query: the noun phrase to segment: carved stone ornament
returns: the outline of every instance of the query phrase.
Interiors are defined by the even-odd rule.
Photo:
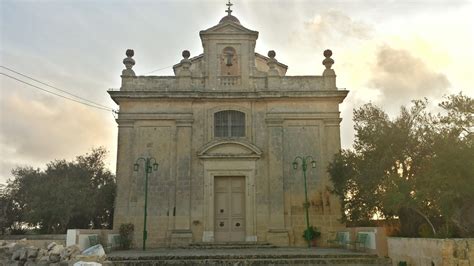
[[[185,70],[186,72],[186,73],[180,73],[183,74],[191,74],[187,72],[188,71],[192,64],[190,58],[189,60],[190,54],[191,53],[187,50],[183,50],[182,54],[183,58],[180,63],[181,63],[184,72]]]
[[[334,63],[334,61],[331,57],[332,55],[332,51],[328,49],[326,50],[325,50],[323,54],[326,58],[322,61],[322,63],[326,68],[327,69],[331,69],[331,68]]]
[[[127,49],[126,52],[126,56],[127,56],[124,60],[123,58],[123,63],[125,66],[127,68],[122,71],[122,76],[135,76],[135,72],[132,69],[135,64],[135,60],[132,58],[134,55],[134,50],[130,49]]]

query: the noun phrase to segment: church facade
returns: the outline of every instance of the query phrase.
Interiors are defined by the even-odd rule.
[[[282,246],[304,246],[305,241],[302,235],[307,226],[305,208],[308,208],[309,223],[322,231],[320,243],[324,244],[332,231],[338,231],[345,226],[339,222],[340,210],[338,199],[330,193],[331,185],[326,168],[340,148],[340,106],[348,92],[337,88],[331,50],[324,51],[322,75],[306,76],[286,76],[287,66],[277,61],[275,51],[268,51],[268,57],[255,52],[258,33],[243,26],[230,10],[217,25],[199,33],[204,52],[192,58],[187,50],[182,52],[183,59],[173,67],[175,76],[136,76],[133,70],[133,50],[127,50],[121,88],[109,91],[112,98],[120,107],[118,116],[117,191],[113,226],[117,229],[122,223],[133,223],[135,247],[140,247],[144,237],[145,196],[146,200],[146,247],[178,246],[202,242],[267,242]],[[307,202],[301,161],[298,156],[307,158],[306,177]],[[140,158],[153,158],[146,171]]]

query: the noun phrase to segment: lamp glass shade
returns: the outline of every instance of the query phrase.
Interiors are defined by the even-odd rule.
[[[153,169],[154,171],[158,170],[158,163],[154,163],[153,165]]]
[[[316,161],[312,160],[314,161],[311,162],[312,168],[316,168]]]
[[[138,171],[139,167],[139,166],[136,162],[134,165],[134,171]]]
[[[292,163],[293,169],[295,169],[296,170],[298,166],[298,164],[296,161]]]

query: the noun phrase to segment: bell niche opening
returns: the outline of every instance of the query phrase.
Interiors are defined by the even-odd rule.
[[[229,47],[225,47],[222,51],[221,58],[221,76],[238,76],[240,75],[239,62],[238,57],[236,51],[233,47],[227,46]]]

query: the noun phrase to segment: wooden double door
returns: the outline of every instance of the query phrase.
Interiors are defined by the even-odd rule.
[[[214,217],[215,237],[215,242],[234,242],[245,241],[245,177],[223,176],[221,177],[215,177],[214,188],[215,186],[214,203],[215,213]]]

